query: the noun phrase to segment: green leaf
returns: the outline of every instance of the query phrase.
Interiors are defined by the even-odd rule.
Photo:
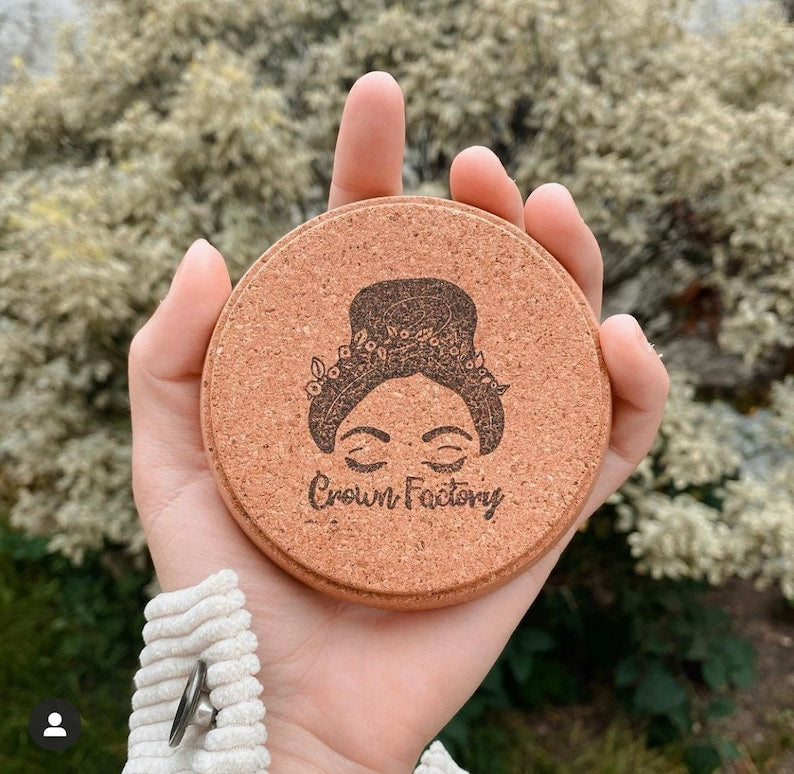
[[[755,681],[755,660],[756,654],[752,644],[734,635],[726,635],[721,643],[726,662],[727,677],[731,684],[738,688],[747,687]]]
[[[674,651],[673,646],[662,638],[655,634],[650,634],[645,637],[642,642],[643,649],[646,653],[659,656],[665,656]]]
[[[730,625],[730,616],[725,610],[712,606],[701,608],[698,616],[699,622],[704,631],[710,629],[716,633],[721,631]]]
[[[633,703],[635,711],[653,715],[668,715],[686,704],[687,696],[685,691],[669,672],[657,668],[644,676],[641,680],[634,695]]]
[[[692,774],[711,774],[719,768],[721,764],[721,760],[719,754],[712,744],[699,744],[693,745],[685,750],[683,755],[684,761]]]
[[[726,688],[728,684],[727,673],[727,665],[721,656],[715,655],[710,658],[702,664],[702,671],[703,677],[710,689],[719,690]]]
[[[555,644],[555,640],[544,630],[534,627],[528,627],[518,631],[518,645],[521,650],[527,653],[538,653],[547,652],[553,648]]]
[[[736,702],[727,697],[717,696],[712,698],[706,708],[705,713],[707,719],[711,720],[728,716],[734,713],[737,708]]]
[[[708,639],[700,633],[694,635],[684,654],[684,658],[689,661],[702,661],[707,659],[710,651]]]
[[[669,712],[666,717],[679,734],[684,735],[690,732],[692,725],[689,704],[687,701],[686,703]]]
[[[744,665],[734,667],[730,673],[730,681],[735,688],[747,688],[755,682],[755,669],[753,664],[749,663]]]
[[[737,760],[742,757],[741,752],[736,744],[731,740],[723,738],[714,740],[714,745],[718,752],[722,760]]]
[[[615,685],[618,687],[625,687],[634,685],[638,682],[640,673],[638,661],[635,656],[629,656],[618,663],[615,672]]]
[[[509,660],[509,667],[515,680],[521,684],[525,683],[531,677],[534,660],[531,654],[514,654]]]
[[[488,673],[475,694],[474,698],[479,698],[486,706],[510,706],[510,698],[504,687],[502,676],[502,670],[498,661],[497,663]]]
[[[441,732],[440,736],[443,738],[443,742],[448,749],[460,749],[464,747],[469,738],[470,734],[469,722],[467,718],[456,715],[449,722]]]

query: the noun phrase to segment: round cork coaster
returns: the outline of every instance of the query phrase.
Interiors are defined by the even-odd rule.
[[[611,389],[599,347],[597,321],[579,288],[553,257],[518,228],[482,210],[450,201],[420,197],[386,197],[341,207],[311,220],[281,239],[257,260],[234,289],[214,331],[205,362],[201,398],[202,429],[209,460],[226,502],[245,533],[273,561],[307,584],[342,599],[393,609],[431,608],[474,598],[504,583],[543,556],[570,529],[590,491],[606,447],[610,427]]]

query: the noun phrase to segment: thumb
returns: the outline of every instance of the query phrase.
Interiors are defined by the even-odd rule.
[[[129,384],[133,437],[133,454],[140,441],[159,441],[158,445],[162,450],[171,449],[172,453],[203,448],[199,420],[199,404],[200,382],[205,354],[216,322],[231,291],[231,282],[223,257],[207,240],[200,239],[191,245],[178,267],[168,294],[147,322],[134,337],[129,352]]]

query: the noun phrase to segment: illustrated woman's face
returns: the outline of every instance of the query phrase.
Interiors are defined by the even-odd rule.
[[[345,467],[360,474],[388,473],[392,475],[455,474],[463,468],[468,460],[479,453],[479,441],[467,406],[457,393],[421,375],[388,380],[377,387],[355,407],[338,428],[334,455],[343,458]]]

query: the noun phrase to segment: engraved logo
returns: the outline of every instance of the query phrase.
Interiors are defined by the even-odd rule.
[[[476,489],[458,474],[472,457],[489,454],[497,448],[504,432],[504,414],[501,397],[509,387],[500,383],[486,365],[483,352],[474,350],[477,310],[469,295],[452,282],[433,278],[385,280],[363,288],[353,299],[350,309],[351,340],[339,346],[337,361],[329,365],[316,355],[311,362],[312,380],[305,385],[310,401],[308,424],[314,442],[323,453],[341,455],[348,470],[367,475],[371,485],[335,486],[328,475],[318,470],[309,487],[309,502],[316,510],[337,505],[394,508],[468,507],[482,509],[485,519],[491,519],[504,496],[500,488]],[[404,484],[386,483],[386,474],[403,473]],[[375,478],[384,485],[375,488]]]

